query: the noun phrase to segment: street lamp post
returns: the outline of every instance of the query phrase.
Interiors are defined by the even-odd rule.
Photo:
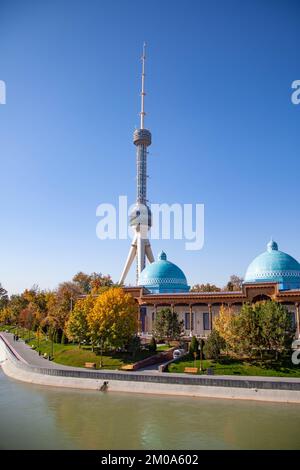
[[[194,367],[196,367],[197,352],[196,351],[193,353],[194,357]]]
[[[100,343],[100,362],[99,367],[102,368],[103,366],[103,342],[101,338]]]
[[[37,333],[37,345],[38,353],[40,356],[40,329],[38,326]]]
[[[202,339],[200,338],[199,344],[198,348],[200,353],[200,365],[199,370],[202,371],[202,367],[203,353],[202,343]]]
[[[51,329],[49,333],[49,338],[51,342],[51,351],[49,355],[48,356],[48,360],[52,360],[50,359],[53,358],[54,352],[54,332],[52,328]]]
[[[53,360],[54,354],[54,336],[52,332],[51,343],[51,357]]]

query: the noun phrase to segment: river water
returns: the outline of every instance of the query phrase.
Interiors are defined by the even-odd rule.
[[[0,449],[198,449],[300,449],[300,405],[256,402],[252,401],[212,399],[118,393],[107,393],[43,387],[15,381],[5,376],[0,368]]]

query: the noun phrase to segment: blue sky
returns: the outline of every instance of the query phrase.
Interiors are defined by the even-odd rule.
[[[77,271],[110,273],[117,281],[129,250],[129,241],[100,241],[96,236],[96,206],[102,202],[117,203],[118,195],[127,195],[130,202],[135,200],[135,149],[132,143],[132,132],[139,123],[140,60],[142,41],[148,42],[146,122],[152,133],[153,143],[150,150],[148,195],[151,202],[205,203],[205,246],[200,252],[184,251],[184,241],[153,241],[154,253],[163,249],[185,272],[189,283],[213,282],[223,286],[232,273],[243,275],[251,259],[262,251],[272,234],[281,249],[300,259],[299,146],[300,107],[291,103],[291,82],[300,78],[299,47],[300,39],[299,2],[282,0],[223,1],[219,0],[152,1],[144,4],[135,0],[52,0],[34,1],[0,0],[0,77],[7,85],[7,105],[0,105],[1,213],[0,248],[0,282],[11,292],[18,292],[37,283],[43,288],[53,288],[61,281],[70,279]],[[134,282],[134,268],[128,281]]]

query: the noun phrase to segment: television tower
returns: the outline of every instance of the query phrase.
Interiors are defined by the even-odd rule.
[[[151,211],[147,204],[147,147],[151,145],[151,135],[150,131],[144,128],[145,108],[144,110],[145,94],[145,58],[146,60],[145,49],[145,42],[143,46],[142,65],[142,81],[141,100],[140,123],[140,128],[135,130],[133,136],[133,142],[136,146],[137,184],[137,194],[135,206],[129,217],[129,223],[134,229],[134,235],[130,249],[119,283],[123,284],[130,268],[135,258],[137,262],[136,281],[137,283],[141,273],[145,266],[146,256],[151,264],[154,260],[152,251],[148,237],[148,232],[151,226]]]

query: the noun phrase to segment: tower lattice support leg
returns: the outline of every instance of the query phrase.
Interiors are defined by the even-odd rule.
[[[130,268],[136,256],[137,252],[137,236],[136,234],[131,245],[130,249],[124,268],[121,276],[119,282],[119,284],[123,284]]]
[[[149,241],[147,239],[146,242],[148,242],[145,246],[145,252],[148,259],[150,263],[154,262],[154,258],[151,246]]]
[[[138,232],[137,235],[137,277],[139,278],[140,275],[145,266],[145,239],[141,236],[141,232]],[[137,282],[138,284],[138,280],[137,278]]]

